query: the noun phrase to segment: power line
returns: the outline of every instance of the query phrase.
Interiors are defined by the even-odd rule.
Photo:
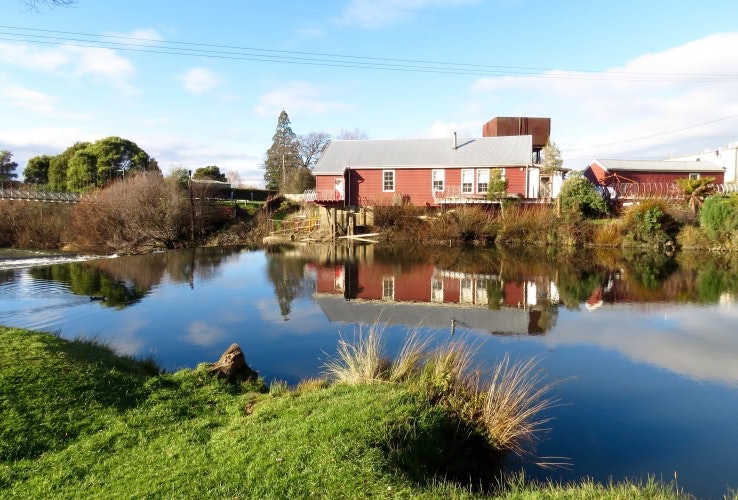
[[[682,131],[718,122],[733,118],[738,117],[738,114],[731,115],[704,122],[690,125],[680,128],[645,136],[624,140],[592,146],[566,149],[561,151],[562,153],[567,152],[594,149],[615,145],[623,144],[666,135],[673,133]]]
[[[556,70],[548,68],[478,64],[458,62],[389,58],[313,52],[278,50],[253,47],[177,41],[165,41],[149,38],[52,30],[0,25],[0,40],[50,45],[69,45],[79,47],[115,49],[125,51],[232,60],[377,70],[482,76],[510,76],[530,78],[584,80],[676,81],[681,82],[717,82],[738,80],[738,75],[720,74],[693,75],[665,73],[605,72],[594,70]]]

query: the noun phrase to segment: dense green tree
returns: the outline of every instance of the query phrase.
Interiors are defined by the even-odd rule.
[[[17,163],[12,161],[13,154],[5,149],[0,152],[0,181],[4,182],[11,181],[18,177],[15,171],[18,165]]]
[[[52,157],[45,155],[39,155],[41,156],[36,156],[29,159],[23,173],[24,173],[24,178],[26,183],[44,185],[48,184],[48,180],[50,164]]]
[[[710,196],[705,199],[699,214],[700,225],[708,236],[713,240],[723,241],[727,240],[738,231],[738,195],[731,195],[727,196],[718,194]]]
[[[60,154],[51,158],[48,174],[48,178],[49,188],[54,191],[67,191],[67,174],[69,159],[78,151],[83,150],[89,147],[91,143],[87,142],[77,142]]]
[[[169,177],[176,179],[176,183],[180,188],[185,189],[187,188],[190,177],[190,171],[183,167],[177,167],[170,172]]]
[[[226,182],[226,175],[220,171],[219,166],[205,166],[197,169],[194,173],[192,177],[193,179],[204,180],[211,180],[215,181]]]
[[[273,139],[273,143],[266,153],[264,181],[267,189],[278,189],[284,191],[288,180],[296,175],[301,165],[299,150],[299,142],[296,135],[292,130],[289,118],[284,109],[279,115],[277,127]]]
[[[91,147],[91,152],[97,157],[97,186],[103,186],[113,179],[119,177],[125,177],[132,170],[144,171],[148,169],[150,159],[147,153],[142,150],[132,141],[115,136],[111,136],[97,141]]]
[[[98,166],[97,158],[88,147],[77,151],[72,155],[68,162],[67,171],[67,190],[72,192],[79,191],[85,191],[95,187],[97,184]]]
[[[562,209],[566,212],[578,214],[586,218],[595,218],[607,214],[608,210],[607,203],[597,191],[592,183],[580,174],[572,173],[567,178],[563,184],[560,195],[561,205]]]
[[[103,187],[116,178],[123,178],[134,171],[152,171],[159,172],[158,163],[132,141],[118,137],[111,136],[92,143],[86,142],[78,142],[60,154],[50,159],[48,171],[48,184],[50,189],[60,191],[85,188],[92,186]],[[79,151],[84,151],[85,155],[80,156],[75,161],[73,178],[69,179],[70,161]],[[89,170],[94,162],[95,172]],[[73,184],[79,188],[72,188]]]

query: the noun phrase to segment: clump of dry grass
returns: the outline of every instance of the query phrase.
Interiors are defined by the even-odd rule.
[[[295,389],[295,393],[300,394],[305,394],[318,391],[327,388],[330,384],[328,379],[324,377],[318,377],[316,378],[310,378],[301,380],[298,384]]]
[[[441,405],[477,426],[500,451],[510,451],[519,455],[530,455],[534,454],[537,437],[549,419],[540,416],[543,411],[556,404],[557,400],[547,396],[556,383],[546,382],[536,360],[511,362],[507,355],[494,366],[489,377],[482,377],[480,369],[476,369],[473,362],[476,349],[458,338],[429,350],[429,339],[419,337],[417,330],[411,333],[396,359],[392,362],[383,355],[383,327],[374,325],[360,331],[352,344],[342,338],[339,343],[337,356],[326,363],[326,372],[335,382],[349,384],[404,383],[412,389],[418,390],[430,402]]]
[[[360,328],[354,342],[348,342],[344,337],[339,340],[337,356],[326,363],[326,373],[332,378],[341,383],[351,384],[372,383],[385,379],[389,363],[382,353],[383,349],[382,335],[385,328],[381,325],[375,324],[367,327],[366,331]]]
[[[551,419],[538,416],[545,410],[556,404],[558,400],[547,397],[554,384],[545,380],[536,360],[532,360],[512,362],[506,354],[494,367],[491,379],[484,391],[486,395],[480,419],[484,427],[499,448],[506,449],[520,455],[529,453],[543,427]]]
[[[400,382],[408,380],[417,374],[421,365],[427,354],[429,342],[429,338],[422,338],[419,334],[417,329],[414,329],[405,341],[401,350],[391,365],[388,376],[389,381],[394,382]]]
[[[623,240],[623,235],[620,223],[616,220],[615,220],[603,225],[597,227],[594,237],[594,243],[599,246],[607,246],[616,247],[621,245]]]

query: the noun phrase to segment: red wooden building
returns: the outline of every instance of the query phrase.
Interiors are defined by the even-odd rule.
[[[722,184],[724,180],[725,169],[707,161],[672,161],[650,160],[624,160],[602,159],[594,161],[583,171],[583,175],[595,185],[611,188],[620,195],[637,192],[647,196],[650,190],[652,195],[675,193],[681,192],[675,185],[676,179],[709,177],[714,178],[714,184]]]
[[[486,203],[488,184],[496,168],[508,182],[507,193],[525,198],[538,196],[538,170],[532,162],[532,135],[471,138],[396,140],[331,141],[323,153],[313,172],[316,179],[314,201],[326,205],[355,206],[370,206],[378,204],[409,203],[422,206],[439,206],[451,203]]]

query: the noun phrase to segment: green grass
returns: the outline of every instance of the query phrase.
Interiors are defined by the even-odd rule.
[[[495,460],[499,456],[479,430],[442,405],[429,404],[425,396],[407,383],[329,384],[323,379],[309,380],[292,390],[277,382],[270,392],[261,381],[238,386],[208,377],[206,367],[169,374],[157,374],[150,363],[115,356],[109,349],[94,343],[65,341],[54,335],[0,327],[0,498],[247,498],[366,497],[477,498],[493,493],[476,488],[498,473]],[[668,486],[600,486],[588,483],[565,488],[527,484],[521,477],[497,493],[510,498],[677,498]]]

